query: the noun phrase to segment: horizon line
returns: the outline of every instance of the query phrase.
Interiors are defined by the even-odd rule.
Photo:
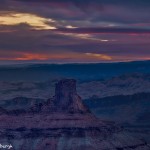
[[[130,63],[134,62],[132,63],[137,62],[145,62],[150,61],[150,60],[127,60],[129,61],[125,60],[127,61],[113,61],[109,62],[111,61],[107,62],[109,61],[105,62],[23,62],[19,63],[17,62],[13,62],[7,63],[9,62],[5,63],[5,61],[2,65],[1,63],[0,66],[8,66],[19,65],[17,66],[22,65],[62,65],[77,64],[109,64],[124,63]]]

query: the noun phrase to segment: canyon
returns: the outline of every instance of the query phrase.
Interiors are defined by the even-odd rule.
[[[2,145],[6,144],[7,145],[11,144],[14,150],[84,150],[126,150],[132,149],[137,150],[150,150],[150,145],[141,137],[137,137],[128,132],[121,126],[112,121],[102,120],[94,115],[90,110],[83,102],[81,98],[78,94],[76,88],[76,80],[72,79],[65,79],[58,81],[55,86],[55,95],[47,100],[46,101],[34,104],[29,108],[25,109],[25,111],[21,112],[18,110],[8,110],[0,114],[0,140]]]

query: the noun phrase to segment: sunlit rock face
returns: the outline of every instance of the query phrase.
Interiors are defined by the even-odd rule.
[[[23,114],[11,115],[4,114],[0,116],[0,142],[3,144],[11,144],[14,150],[133,150],[131,149],[140,150],[149,150],[150,148],[148,144],[144,140],[140,140],[139,141],[140,137],[132,137],[129,133],[125,131],[119,126],[112,122],[106,121],[102,121],[96,118],[88,109],[82,102],[76,91],[76,81],[72,79],[67,79],[59,81],[56,85],[55,96],[46,102],[35,105],[29,110],[26,110],[26,113]]]

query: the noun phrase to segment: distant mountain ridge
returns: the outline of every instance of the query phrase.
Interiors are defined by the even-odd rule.
[[[25,97],[17,97],[12,99],[0,101],[0,107],[9,111],[16,109],[27,109],[31,107],[31,106],[35,104],[42,103],[47,100],[43,99],[38,99],[37,97],[37,99]]]
[[[84,100],[84,102],[91,110],[96,115],[100,117],[101,118],[107,118],[110,120],[115,120],[116,122],[132,124],[145,125],[150,125],[150,93],[135,93],[137,94],[129,95],[123,95],[111,96],[103,98],[98,98],[94,97],[86,100]]]
[[[125,74],[118,76],[105,80],[95,80],[83,82],[79,81],[77,83],[77,90],[79,94],[84,99],[86,99],[94,96],[95,97],[99,98],[111,96],[120,95],[132,95],[136,93],[149,92],[150,92],[150,74],[137,73],[133,73],[131,74]],[[0,100],[5,100],[12,99],[18,97],[28,97],[36,99],[47,99],[52,96],[54,95],[55,89],[55,83],[59,80],[57,79],[51,79],[51,80],[43,82],[39,81],[40,82],[22,82],[24,81],[16,82],[7,82],[1,81],[0,84]]]
[[[53,78],[55,79],[61,77],[70,78],[74,78],[81,81],[99,80],[104,79],[109,79],[115,76],[118,76],[125,73],[141,72],[142,73],[150,73],[150,61],[138,61],[136,62],[127,62],[113,63],[109,63],[83,64],[35,64],[15,66],[0,66],[0,80],[3,81],[45,81],[51,79],[49,78]]]

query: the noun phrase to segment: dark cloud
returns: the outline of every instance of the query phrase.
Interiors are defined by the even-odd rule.
[[[141,7],[149,7],[150,5],[150,1],[148,0],[128,0],[122,1],[124,0],[120,1],[122,0],[85,0],[87,1],[83,0],[14,0],[16,1],[21,2],[40,3],[72,3],[79,7],[84,8],[86,8],[84,7],[94,3],[98,5],[112,5],[121,6],[119,5],[130,7],[136,7],[134,8]]]
[[[150,27],[149,29],[145,28],[119,28],[115,27],[117,28],[82,28],[66,29],[67,28],[57,29],[57,31],[60,31],[66,33],[77,33],[84,34],[99,33],[118,33],[131,34],[135,34],[133,33],[140,34],[144,34],[142,33],[147,34],[145,33],[149,34],[150,32]]]

